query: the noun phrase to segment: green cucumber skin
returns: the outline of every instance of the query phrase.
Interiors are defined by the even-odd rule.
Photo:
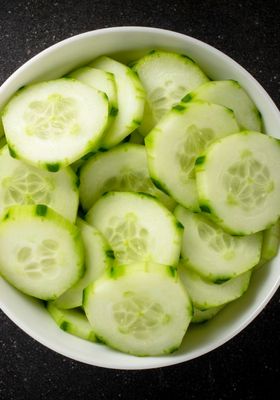
[[[279,250],[280,238],[280,220],[279,220],[269,228],[263,232],[263,241],[261,257],[259,262],[256,266],[255,269],[257,269],[261,267],[270,261],[277,256]]]
[[[94,333],[89,324],[86,330],[80,324],[79,318],[84,318],[83,324],[86,322],[86,317],[83,311],[79,309],[73,309],[65,311],[60,309],[51,301],[46,304],[46,308],[52,318],[60,329],[72,335],[91,342],[97,342],[97,339]],[[76,317],[78,321],[74,321]]]
[[[198,309],[197,308],[194,312],[194,315],[191,322],[195,324],[203,324],[209,321],[215,317],[225,306],[226,305],[222,305],[222,306],[215,307],[202,311]]]
[[[199,87],[182,98],[182,103],[187,103],[194,100],[204,100],[216,103],[215,99],[214,100],[210,94],[210,98],[207,95],[207,89],[210,88],[210,92],[211,94],[211,88],[215,88],[215,86],[225,85],[224,84],[228,85],[234,89],[234,91],[241,91],[241,101],[244,100],[244,96],[247,97],[246,104],[249,109],[246,111],[256,116],[253,123],[248,121],[239,115],[237,119],[241,130],[249,130],[247,129],[263,132],[264,130],[263,119],[261,114],[248,94],[241,86],[236,80],[228,80],[210,81],[203,84]],[[217,103],[229,107],[232,111],[235,107],[230,100],[231,106],[227,100],[225,105],[224,100],[220,101],[218,95]],[[237,108],[237,112],[236,117],[239,113]],[[206,92],[206,98],[205,95],[205,90]]]

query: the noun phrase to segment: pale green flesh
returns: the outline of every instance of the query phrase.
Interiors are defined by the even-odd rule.
[[[1,116],[0,119],[0,138],[2,138],[5,134],[3,125]]]
[[[220,306],[239,298],[247,289],[250,281],[251,271],[246,272],[238,277],[229,280],[223,283],[217,284],[203,279],[196,273],[181,263],[178,268],[179,275],[193,303],[194,307],[201,310],[205,310]]]
[[[200,310],[196,308],[194,308],[194,314],[191,321],[193,323],[202,323],[207,321],[215,317],[224,306],[220,306],[218,307],[214,307],[207,310]]]
[[[154,181],[166,190],[177,202],[185,207],[195,211],[199,211],[198,199],[194,169],[196,160],[212,142],[220,138],[239,131],[239,128],[232,112],[224,107],[217,105],[204,102],[191,102],[185,105],[182,103],[170,111],[165,116],[148,135],[145,139],[150,174]]]
[[[97,148],[108,119],[108,101],[104,94],[74,79],[63,78],[51,81],[39,83],[27,86],[14,95],[3,111],[3,123],[8,144],[17,157],[22,159],[33,165],[54,171],[75,161],[90,151]]]
[[[68,76],[94,88],[106,94],[108,98],[109,104],[109,111],[107,127],[112,123],[116,116],[118,112],[117,91],[115,80],[113,74],[104,71],[89,67],[83,67],[71,72]]]
[[[126,192],[109,192],[96,202],[86,215],[86,220],[103,234],[106,238],[114,252],[117,264],[128,264],[139,261],[147,261],[176,266],[179,258],[181,242],[181,229],[178,224],[172,213],[170,212],[156,200],[143,194],[139,194]]]
[[[92,328],[87,319],[83,311],[79,309],[62,310],[57,307],[54,302],[48,302],[47,309],[51,316],[59,327],[63,330],[73,335],[81,338],[87,340],[94,342],[96,341],[95,335]]]
[[[279,249],[280,239],[280,220],[278,220],[274,225],[263,232],[263,240],[261,256],[260,260],[256,268],[260,267],[266,263],[274,258],[277,254]]]
[[[259,112],[253,102],[245,91],[236,81],[228,80],[223,81],[214,81],[208,82],[202,85],[190,94],[189,98],[196,100],[201,100],[221,105],[233,110],[241,130],[249,130],[262,131],[262,120]]]
[[[137,73],[147,93],[147,100],[145,104],[144,117],[142,123],[138,130],[145,136],[156,124],[162,117],[167,112],[176,104],[179,102],[182,97],[202,84],[208,81],[207,77],[193,61],[182,55],[163,51],[154,51],[137,61],[133,68]]]
[[[102,141],[102,148],[110,148],[121,142],[121,141],[138,127],[142,120],[144,108],[145,93],[141,84],[135,73],[126,66],[108,57],[103,56],[92,62],[90,66],[114,74],[117,90],[118,113],[112,124],[105,132]]]
[[[0,150],[0,211],[13,205],[25,205],[44,204],[50,207],[72,222],[75,222],[79,202],[78,189],[76,184],[77,178],[70,168],[67,167],[55,173],[50,172],[39,169],[11,157],[7,145]]]
[[[75,285],[65,292],[54,302],[56,306],[63,309],[67,309],[82,306],[83,296],[83,290],[91,283],[100,277],[104,271],[112,265],[112,251],[104,237],[96,229],[80,219],[78,219],[77,224],[81,232],[83,242],[85,251],[85,273],[83,276]]]
[[[4,147],[5,146],[7,142],[6,141],[6,137],[5,136],[1,136],[0,139],[0,149]]]
[[[80,197],[83,208],[87,210],[105,193],[111,191],[122,191],[141,192],[149,194],[156,197],[168,208],[173,209],[175,205],[174,201],[164,193],[156,188],[150,178],[147,163],[147,159],[145,147],[141,145],[127,143],[118,146],[104,153],[98,153],[88,160],[83,166],[80,173]]]
[[[27,206],[13,206],[4,213],[0,222],[0,273],[11,284],[26,294],[45,300],[55,299],[77,282],[84,271],[84,259],[82,243],[77,229],[74,225],[46,206]]]
[[[259,262],[262,244],[262,233],[241,237],[231,236],[205,216],[201,214],[196,214],[189,211],[180,206],[177,206],[174,213],[177,219],[183,224],[185,228],[183,237],[181,254],[187,265],[196,272],[206,278],[214,282],[229,279],[239,275],[249,270]]]
[[[280,148],[278,140],[257,132],[245,131],[224,138],[212,144],[206,152],[205,157],[200,164],[196,166],[196,176],[200,205],[204,211],[208,212],[210,217],[216,220],[218,224],[231,234],[244,235],[262,231],[275,223],[280,214],[280,176],[278,172],[280,168]]]
[[[178,348],[190,322],[192,314],[192,307],[188,296],[176,275],[170,274],[170,267],[149,263],[142,263],[119,267],[114,275],[107,274],[86,289],[85,294],[84,308],[87,316],[98,338],[110,346],[124,352],[140,356],[147,356],[167,354]]]

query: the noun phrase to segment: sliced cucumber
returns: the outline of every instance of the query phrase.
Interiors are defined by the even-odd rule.
[[[102,147],[106,148],[110,148],[119,143],[139,126],[142,120],[144,108],[145,92],[136,74],[129,68],[123,64],[116,61],[108,57],[102,56],[90,64],[90,66],[111,73],[115,76],[115,80],[117,88],[118,112],[115,119],[110,127],[106,131],[103,139],[102,140]]]
[[[261,233],[241,237],[231,236],[203,215],[192,213],[180,206],[176,206],[175,213],[176,218],[185,226],[182,245],[182,256],[189,267],[203,277],[214,282],[221,282],[237,276],[251,269],[259,262],[263,238]]]
[[[135,144],[139,144],[144,145],[144,140],[143,135],[140,134],[138,130],[135,130],[135,131],[131,133],[130,137],[129,142]]]
[[[105,192],[114,191],[126,191],[141,192],[150,194],[156,197],[165,205],[170,209],[174,209],[175,203],[171,198],[161,191],[156,188],[150,178],[147,163],[147,157],[145,147],[141,145],[125,143],[114,148],[106,152],[98,153],[88,160],[81,169],[80,174],[80,197],[83,208],[87,211]]]
[[[215,307],[205,310],[200,310],[196,308],[194,308],[194,314],[191,321],[193,323],[202,323],[207,321],[211,319],[217,315],[218,313],[224,306],[222,305],[223,306]]]
[[[143,121],[138,129],[144,136],[151,130],[167,111],[169,111],[173,106],[179,102],[182,97],[202,84],[208,81],[208,79],[195,62],[184,55],[163,51],[153,51],[148,54],[136,62],[133,66],[141,81],[147,94],[147,100],[145,104],[145,108]]]
[[[106,94],[108,98],[109,104],[108,122],[107,127],[112,123],[116,116],[118,112],[117,91],[114,75],[108,72],[102,71],[103,70],[88,67],[84,67],[76,70],[70,73],[69,77],[80,81],[85,84],[90,86]]]
[[[53,173],[39,169],[11,157],[7,145],[0,150],[0,211],[13,205],[36,204],[45,204],[72,222],[75,222],[77,213],[79,198],[77,183],[77,178],[73,171],[68,167],[62,169],[56,173]]]
[[[59,327],[63,330],[73,335],[89,341],[95,342],[96,338],[91,326],[88,321],[84,313],[81,309],[61,310],[52,302],[47,302],[47,309],[51,316]]]
[[[84,309],[98,339],[110,346],[121,351],[139,356],[148,356],[173,353],[179,347],[192,317],[192,306],[188,296],[177,275],[176,269],[167,266],[148,263],[141,263],[111,269],[107,274],[96,281],[85,290],[84,301]]]
[[[112,262],[114,258],[113,252],[104,238],[99,231],[82,220],[78,218],[77,225],[81,232],[83,242],[85,251],[85,266],[86,270],[84,275],[75,285],[65,292],[54,302],[56,306],[63,309],[68,309],[82,306],[83,296],[83,291],[88,285],[101,276],[104,271],[112,266]]]
[[[195,211],[199,211],[198,199],[196,185],[194,169],[196,158],[215,140],[222,137],[239,131],[238,125],[232,111],[222,106],[199,101],[198,102],[182,103],[174,107],[156,126],[145,139],[150,174],[156,184],[168,193],[180,204]]]
[[[100,231],[105,236],[114,252],[117,264],[128,264],[139,261],[143,261],[156,262],[162,264],[176,266],[179,259],[182,234],[182,228],[171,212],[166,209],[161,203],[154,198],[148,195],[125,192],[109,192],[95,203],[86,216],[86,220]]]
[[[45,300],[54,300],[77,282],[84,272],[84,263],[83,246],[78,228],[51,209],[44,205],[11,206],[2,216],[0,222],[0,274],[10,283],[24,293]]]
[[[206,102],[215,103],[227,107],[233,110],[241,130],[249,130],[262,131],[262,120],[261,115],[257,108],[244,89],[239,84],[239,83],[233,80],[225,80],[223,81],[211,81],[202,85],[194,91],[188,94],[182,101],[199,100],[208,101]]]
[[[6,143],[6,139],[5,135],[4,135],[0,137],[0,149],[5,146],[7,142]]]
[[[179,264],[178,270],[179,276],[186,288],[193,303],[194,307],[200,310],[207,310],[214,307],[218,307],[239,298],[247,289],[249,285],[251,275],[251,271],[248,271],[237,277],[220,284],[216,284],[212,282],[205,280],[199,275],[181,263]]]
[[[261,258],[257,266],[258,267],[260,267],[272,259],[277,255],[279,249],[280,239],[280,220],[278,220],[273,226],[263,232],[263,242],[262,247]]]
[[[211,145],[202,157],[198,158],[196,168],[196,177],[201,211],[205,212],[229,233],[240,235],[251,234],[266,229],[276,222],[280,215],[280,149],[279,140],[257,132],[249,131],[239,133],[223,138]]]
[[[107,97],[102,93],[76,80],[63,78],[47,82],[34,84],[23,88],[11,99],[3,111],[3,123],[8,144],[12,155],[38,167],[45,168],[52,172],[75,161],[93,149],[98,147],[103,132],[106,126],[108,117],[108,104]]]
[[[4,129],[1,116],[1,112],[0,115],[0,138],[4,137],[5,135]]]

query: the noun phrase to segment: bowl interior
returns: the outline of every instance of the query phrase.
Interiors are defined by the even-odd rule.
[[[0,278],[0,307],[14,322],[32,337],[48,347],[68,357],[94,365],[112,368],[135,369],[151,368],[174,364],[194,358],[219,346],[238,333],[259,313],[275,292],[280,282],[280,254],[272,262],[254,273],[248,291],[237,301],[230,304],[208,323],[191,327],[187,333],[180,350],[168,356],[142,358],[130,356],[110,349],[105,346],[84,341],[59,330],[43,306],[42,303],[20,293]],[[280,138],[280,114],[273,102],[261,86],[256,82],[252,76],[230,58],[208,45],[192,38],[172,32],[158,29],[139,27],[107,28],[106,29],[90,32],[68,39],[53,46],[33,58],[16,71],[0,88],[0,109],[17,89],[31,82],[57,78],[101,55],[111,55],[120,60],[126,61],[137,58],[147,50],[156,48],[170,50],[187,54],[197,62],[211,79],[235,79],[246,89],[262,114],[266,133]]]

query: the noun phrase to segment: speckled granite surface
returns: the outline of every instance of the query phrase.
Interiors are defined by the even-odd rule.
[[[207,355],[187,363],[162,369],[145,371],[117,371],[87,366],[62,357],[37,343],[17,328],[4,314],[0,312],[0,400],[21,399],[89,399],[156,399],[166,398],[219,400],[234,399],[244,400],[257,399],[276,399],[280,374],[280,294],[279,290],[265,309],[252,324],[227,344]],[[280,30],[279,20],[280,8],[278,1],[175,1],[133,1],[129,0],[77,1],[2,1],[0,7],[0,83],[24,62],[48,46],[69,36],[98,28],[123,25],[141,25],[160,27],[185,33],[207,42],[228,54],[252,73],[280,107],[280,54],[279,50]]]

